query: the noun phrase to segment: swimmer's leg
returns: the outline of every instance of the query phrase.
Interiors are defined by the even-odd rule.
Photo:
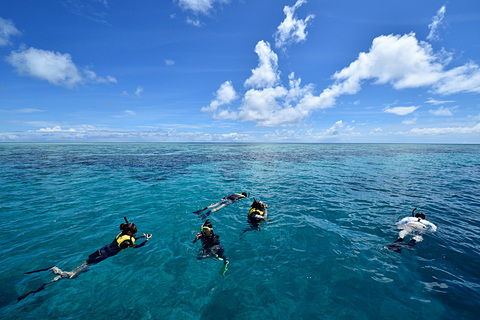
[[[88,260],[86,260],[83,264],[79,266],[75,269],[74,270],[69,272],[63,271],[57,267],[55,267],[51,268],[54,274],[59,275],[52,281],[57,281],[65,278],[72,279],[76,277],[82,272],[89,266]]]
[[[210,205],[200,210],[194,211],[193,213],[197,214],[197,215],[201,213],[201,212],[214,207],[222,204],[225,201],[220,201],[220,202],[213,204]]]
[[[203,220],[204,219],[208,217],[212,212],[212,210],[210,210],[205,213],[199,216],[199,218]]]
[[[401,250],[404,245],[403,242],[404,238],[399,238],[394,242],[387,245],[387,248],[395,252],[400,253],[401,253]]]

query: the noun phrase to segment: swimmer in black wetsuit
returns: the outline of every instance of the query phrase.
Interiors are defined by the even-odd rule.
[[[27,272],[27,274],[50,270],[57,275],[51,282],[45,283],[38,289],[30,292],[18,298],[19,301],[25,298],[30,294],[36,293],[42,290],[50,283],[66,278],[71,279],[76,277],[87,268],[119,253],[120,251],[129,247],[139,248],[145,245],[148,240],[152,237],[152,235],[142,234],[142,237],[135,238],[137,228],[134,223],[129,223],[125,218],[126,224],[122,223],[120,226],[121,233],[108,245],[104,246],[90,255],[84,263],[72,271],[68,272],[62,270],[55,266],[45,269]],[[138,245],[134,245],[136,240],[144,237],[147,239],[144,242]]]
[[[227,196],[221,199],[220,202],[211,205],[200,210],[194,212],[195,214],[200,215],[200,218],[203,219],[207,217],[212,213],[217,211],[224,207],[234,203],[237,201],[247,197],[249,195],[245,192],[244,192],[240,194],[235,193]],[[202,214],[200,214],[204,211],[211,208],[214,208]]]
[[[202,251],[196,259],[212,258],[216,258],[223,261],[224,265],[220,271],[221,274],[224,275],[228,264],[228,259],[224,255],[224,248],[220,244],[219,235],[213,233],[213,225],[209,222],[208,218],[203,224],[201,228],[201,233],[197,233],[193,242],[194,243],[201,239],[202,245]]]
[[[250,226],[250,228],[246,229],[244,229],[242,234],[248,231],[255,230],[261,231],[260,230],[260,225],[259,227],[260,222],[265,221],[267,221],[267,211],[268,205],[262,202],[263,201],[257,201],[254,197],[254,201],[252,204],[248,214],[248,222]]]

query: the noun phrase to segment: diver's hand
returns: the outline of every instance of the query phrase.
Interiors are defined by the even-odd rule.
[[[152,234],[144,234],[145,238],[146,236],[146,241],[148,241],[152,236]]]
[[[195,237],[195,240],[192,242],[194,242],[198,241],[201,236],[201,233],[197,233]]]

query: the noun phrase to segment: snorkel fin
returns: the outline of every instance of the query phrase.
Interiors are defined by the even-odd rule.
[[[219,273],[223,276],[225,276],[226,270],[227,272],[227,267],[229,262],[230,261],[227,260],[223,261],[224,263],[219,271]],[[219,260],[224,260],[221,258],[219,258]]]

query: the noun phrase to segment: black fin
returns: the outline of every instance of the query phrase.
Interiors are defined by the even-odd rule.
[[[19,297],[18,296],[17,302],[19,302],[27,297],[28,295],[37,293],[43,290],[49,283],[44,283],[39,289],[31,291],[26,294]]]
[[[45,271],[47,271],[53,268],[55,266],[51,266],[51,267],[43,269],[36,270],[24,273],[25,274],[29,274]]]

